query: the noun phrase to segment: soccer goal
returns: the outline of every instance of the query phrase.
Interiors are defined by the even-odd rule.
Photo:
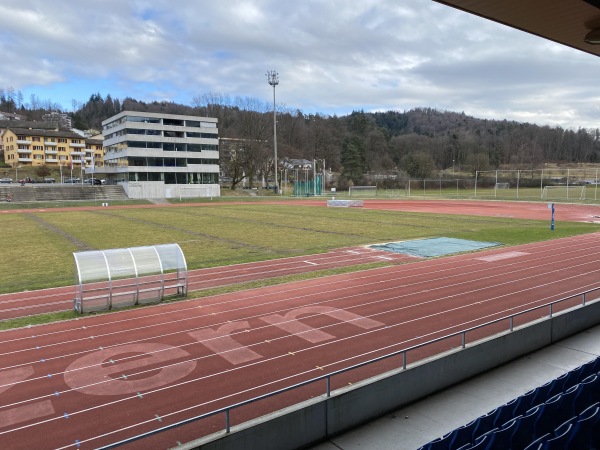
[[[510,183],[506,182],[499,182],[501,183],[496,183],[494,189],[496,190],[505,189],[509,189],[510,187]]]
[[[586,190],[586,186],[572,185],[574,186],[544,186],[542,193],[542,199],[554,199],[558,198],[571,199],[585,199]]]
[[[377,194],[377,186],[350,186],[349,189],[349,196],[356,196],[369,197],[376,196]]]

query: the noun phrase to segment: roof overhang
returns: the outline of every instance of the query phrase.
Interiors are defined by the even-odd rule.
[[[600,0],[433,0],[435,1],[479,16],[550,40],[600,57]],[[596,45],[585,41],[590,40],[597,41]]]

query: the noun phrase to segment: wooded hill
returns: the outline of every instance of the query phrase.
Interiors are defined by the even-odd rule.
[[[452,168],[471,171],[503,168],[520,169],[538,169],[545,163],[600,163],[600,129],[581,129],[576,130],[502,120],[479,119],[460,113],[429,108],[371,113],[357,110],[346,116],[329,116],[317,114],[307,114],[278,105],[277,124],[278,155],[280,160],[285,158],[315,160],[341,175],[341,182],[363,184],[369,174],[393,174],[415,178],[427,178],[440,171],[448,171]],[[120,100],[94,93],[86,103],[75,105],[72,115],[73,127],[85,130],[92,129],[101,130],[101,121],[124,110],[208,116],[218,118],[220,137],[232,138],[237,142],[233,158],[222,158],[222,165],[226,173],[234,178],[237,171],[267,176],[272,167],[273,114],[271,104],[249,96],[232,98],[223,94],[207,93],[194,98],[191,105],[162,102],[145,103],[131,98]],[[57,106],[48,101],[25,105],[15,91],[0,90],[0,111],[15,112],[31,120],[39,120],[42,114]]]

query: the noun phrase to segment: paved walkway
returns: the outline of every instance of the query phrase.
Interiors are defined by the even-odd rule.
[[[526,356],[410,405],[399,409],[370,423],[316,446],[311,450],[414,450],[429,442],[478,417],[516,397],[600,356],[600,325],[591,329]]]

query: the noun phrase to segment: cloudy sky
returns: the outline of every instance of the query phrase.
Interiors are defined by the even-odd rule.
[[[2,0],[0,7],[0,87],[20,90],[27,104],[32,95],[61,104],[66,111],[73,109],[73,101],[85,103],[94,92],[122,99],[128,96],[142,101],[165,100],[192,105],[193,98],[209,92],[272,101],[273,92],[266,79],[266,70],[278,71],[277,103],[287,108],[312,113],[343,115],[361,109],[367,111],[408,110],[419,106],[461,112],[480,118],[515,120],[553,126],[596,128],[600,126],[600,96],[596,87],[600,65],[600,59],[427,0],[54,0]]]

